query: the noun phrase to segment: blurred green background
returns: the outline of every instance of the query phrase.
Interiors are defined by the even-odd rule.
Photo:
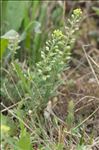
[[[22,49],[17,51],[17,56],[15,56],[21,60],[19,61],[28,60],[30,65],[33,63],[34,65],[40,58],[40,50],[43,46],[44,42],[47,38],[49,35],[49,31],[50,31],[58,27],[59,28],[63,26],[63,4],[62,2],[52,1],[43,1],[37,0],[39,1],[10,1],[6,0],[1,2],[2,8],[1,14],[2,12],[1,23],[2,26],[1,31],[1,35],[12,29],[13,29],[18,32],[24,41],[21,42],[21,45]],[[4,47],[2,51],[3,51],[1,55],[6,57],[4,58],[6,59],[8,53],[7,50],[5,52],[4,50],[6,46],[6,41],[4,45],[4,40],[2,46]],[[30,57],[29,58],[29,59],[26,58]]]

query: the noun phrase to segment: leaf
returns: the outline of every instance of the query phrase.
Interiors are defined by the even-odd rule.
[[[57,150],[63,150],[64,145],[60,143],[58,143],[55,148]]]
[[[0,13],[0,17],[1,15],[0,20],[0,24],[4,25],[5,21],[6,12],[7,2],[9,0],[3,1],[4,0],[0,1],[1,2],[0,5],[1,10]],[[1,30],[2,32],[2,27]]]
[[[10,129],[11,128],[5,125],[1,125],[1,132],[7,133]]]
[[[0,41],[1,49],[0,54],[0,58],[1,60],[3,56],[5,51],[8,46],[10,40],[18,40],[19,43],[20,41],[20,37],[18,33],[14,30],[13,29],[7,32],[2,36],[1,37]]]
[[[12,29],[13,30],[11,30],[7,32],[2,36],[0,37],[3,39],[9,40],[13,40],[19,37],[19,35],[16,31]]]
[[[13,66],[17,74],[22,82],[22,86],[25,91],[31,94],[30,86],[29,85],[26,79],[26,77],[25,77],[23,72],[19,64],[15,62],[14,62]]]
[[[87,150],[87,147],[84,145],[78,145],[77,148],[77,150]]]
[[[33,30],[37,33],[41,33],[41,28],[40,30],[41,26],[41,23],[37,21],[33,21],[35,20],[31,21],[25,29],[20,38],[21,41],[23,41],[29,33],[30,31],[31,33],[31,29],[35,29]]]
[[[99,17],[99,8],[97,7],[92,7],[92,8],[96,13]]]
[[[25,128],[21,130],[20,138],[18,142],[17,143],[18,148],[19,146],[19,150],[32,150],[32,146],[30,138],[30,134],[27,132]]]
[[[41,23],[37,21],[35,21],[34,24],[34,31],[37,33],[41,33],[40,26],[41,28]]]
[[[6,11],[6,15],[5,19],[7,23],[7,30],[13,29],[17,31],[20,27],[23,20],[25,16],[25,12],[28,7],[27,8],[28,1],[8,1],[7,4]]]
[[[70,101],[68,107],[68,112],[67,119],[66,120],[69,128],[71,128],[73,124],[74,120],[74,105],[73,101]]]
[[[0,58],[1,60],[3,56],[7,47],[8,47],[8,40],[4,39],[0,39],[0,43],[1,47],[0,52]]]
[[[10,128],[7,123],[8,122],[8,118],[1,114],[0,113],[1,126],[1,140],[5,138],[5,137],[9,135],[9,132]]]

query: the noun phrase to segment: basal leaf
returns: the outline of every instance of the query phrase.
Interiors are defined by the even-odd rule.
[[[8,1],[6,9],[6,15],[5,19],[7,24],[7,30],[13,29],[17,31],[20,27],[23,20],[25,16],[25,12],[28,7],[27,8],[28,1]]]

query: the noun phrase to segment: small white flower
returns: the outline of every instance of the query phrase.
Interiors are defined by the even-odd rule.
[[[32,114],[32,110],[30,110],[28,112],[30,116]]]

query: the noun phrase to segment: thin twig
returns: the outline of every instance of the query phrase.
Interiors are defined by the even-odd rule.
[[[24,126],[32,132],[34,131],[21,119],[21,118],[16,115],[10,110],[8,109],[10,108],[6,107],[3,103],[0,104],[12,115],[20,121],[20,122],[24,124]]]
[[[1,113],[2,113],[8,110],[9,109],[11,109],[18,105],[19,102],[16,103],[2,110],[1,109]]]
[[[88,54],[88,56],[93,63],[99,68],[99,66],[92,58],[92,56],[91,58]]]
[[[95,111],[84,120],[73,129],[75,130],[81,126],[83,124],[95,114],[99,109],[99,106],[96,110],[95,108]]]
[[[22,102],[20,101],[16,103],[2,110],[1,109],[1,113],[2,113],[8,110],[9,109],[11,109],[15,107],[20,103]],[[31,99],[31,97],[27,97],[23,100],[26,101],[27,99]]]
[[[94,70],[92,65],[90,61],[86,52],[85,47],[89,45],[83,45],[82,47],[83,49],[88,62],[93,74],[94,75],[97,82],[99,85],[99,81]]]

